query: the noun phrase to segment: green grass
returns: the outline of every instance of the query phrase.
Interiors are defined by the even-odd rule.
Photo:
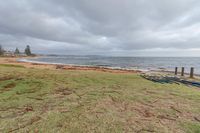
[[[43,133],[46,132],[50,133],[59,132],[63,133],[70,132],[78,133],[79,132],[109,132],[151,132],[166,133],[183,132],[187,133],[198,132],[200,131],[200,122],[197,120],[200,119],[200,89],[183,85],[171,84],[161,84],[152,82],[144,79],[138,74],[121,74],[90,71],[80,71],[54,70],[26,68],[13,65],[0,65],[0,132],[39,132]]]
[[[183,126],[184,127],[187,129],[187,133],[200,133],[200,124],[198,123],[193,123],[195,122],[191,123],[184,123]]]
[[[0,66],[5,67],[13,67],[22,68],[26,68],[23,66],[19,65],[7,64],[0,64]]]

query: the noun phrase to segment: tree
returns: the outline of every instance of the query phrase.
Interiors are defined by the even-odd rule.
[[[4,53],[3,47],[0,45],[0,55],[3,55]]]
[[[25,54],[28,56],[32,55],[31,50],[29,45],[27,45],[25,49]]]
[[[16,54],[20,54],[20,52],[18,48],[17,47],[14,53],[14,54],[18,55]]]

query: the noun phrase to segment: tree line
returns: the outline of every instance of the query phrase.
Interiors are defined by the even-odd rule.
[[[24,54],[28,56],[32,56],[33,55],[31,51],[31,49],[29,45],[27,45],[24,51],[25,52],[20,52],[20,51],[17,47],[15,50],[13,54],[17,55]],[[6,52],[7,51],[3,49],[2,45],[0,45],[0,56],[3,56]]]

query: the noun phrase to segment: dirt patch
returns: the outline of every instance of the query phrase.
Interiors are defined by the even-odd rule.
[[[146,118],[152,117],[156,116],[155,115],[150,109],[142,107],[137,108],[133,109],[136,111],[141,115]]]
[[[31,65],[41,65],[38,63],[31,63]]]
[[[168,115],[158,115],[157,118],[162,119],[171,120],[172,121],[176,121],[178,117],[177,118],[173,118]]]
[[[32,106],[25,106],[24,111],[27,112],[34,111]]]
[[[30,112],[34,111],[32,106],[28,105],[25,106],[20,108],[16,107],[12,107],[1,110],[0,109],[1,113],[0,118],[4,119],[13,118],[20,116],[22,116],[27,113]],[[8,112],[8,111],[10,112],[5,114],[7,115],[2,115],[5,113],[3,112]]]
[[[200,117],[194,117],[194,119],[198,122],[200,122]]]
[[[13,79],[13,77],[5,76],[7,77],[0,77],[0,81],[4,81]]]
[[[170,108],[177,112],[181,114],[182,112],[173,106],[170,106]]]
[[[28,97],[26,98],[37,100],[44,100],[44,99],[37,97]]]
[[[18,81],[23,80],[23,78],[17,78],[14,80]]]
[[[40,116],[36,116],[32,118],[30,120],[24,124],[19,126],[19,127],[12,129],[9,131],[8,130],[9,133],[14,132],[21,129],[31,125],[34,123],[39,121],[40,119],[41,121],[41,117]]]
[[[70,95],[75,91],[70,90],[72,89],[61,87],[57,87],[59,88],[56,88],[54,92],[55,94],[64,95]]]
[[[147,90],[146,93],[151,94],[158,94],[158,92],[151,91]]]
[[[64,65],[56,65],[56,69],[64,69]]]
[[[10,83],[4,86],[5,89],[9,88],[13,88],[17,85],[14,83]]]
[[[137,131],[137,133],[148,132],[152,132],[150,133],[155,132],[155,131],[151,129],[141,129]]]
[[[9,91],[17,85],[14,83],[10,83],[8,84],[2,87],[4,88],[0,90],[0,93],[2,93],[6,91]]]

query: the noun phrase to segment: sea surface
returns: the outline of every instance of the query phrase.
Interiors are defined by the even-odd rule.
[[[116,69],[114,68],[121,69],[126,69],[141,70],[145,71],[154,70],[165,70],[174,71],[175,66],[176,67],[185,67],[186,74],[187,73],[189,73],[190,67],[194,67],[195,69],[195,74],[200,74],[200,57],[119,57],[99,56],[94,55],[84,56],[71,55],[63,56],[57,56],[53,55],[55,56],[44,56],[36,58],[26,59],[20,59],[20,61],[40,63],[59,64],[67,64],[81,66],[91,66],[106,67]],[[179,68],[179,72],[180,70],[182,68]]]

